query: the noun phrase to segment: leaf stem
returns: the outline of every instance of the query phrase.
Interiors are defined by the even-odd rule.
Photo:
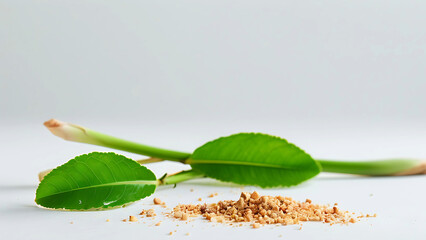
[[[175,161],[181,161],[187,159],[191,154],[182,152],[164,149],[145,145],[107,135],[87,128],[72,124],[62,122],[55,119],[50,120],[45,122],[44,124],[53,134],[66,140],[85,143],[121,150],[157,158]]]
[[[403,175],[426,174],[426,167],[425,163],[417,160],[409,159],[388,159],[390,160],[368,161],[341,161],[321,160],[317,160],[322,167],[322,171],[325,172],[344,173],[362,175],[376,176],[395,175]]]
[[[197,178],[201,178],[205,177],[204,174],[194,170],[185,170],[187,171],[183,171],[173,174],[169,175],[165,175],[165,176],[159,179],[160,183],[159,185],[171,185],[179,183],[185,181]]]

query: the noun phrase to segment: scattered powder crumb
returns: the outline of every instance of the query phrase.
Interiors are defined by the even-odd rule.
[[[147,210],[142,210],[139,215],[143,216],[142,217],[146,216],[147,217],[152,217],[156,216],[154,209],[151,209]]]
[[[202,198],[198,198],[198,201],[202,201]]]
[[[173,235],[173,232],[169,232],[169,235]]]
[[[106,222],[110,222],[110,219],[106,219]]]
[[[189,236],[190,235],[189,231],[187,234],[186,232],[186,236]]]
[[[71,221],[70,224],[73,224],[75,222]]]
[[[338,223],[343,224],[354,223],[357,221],[354,213],[341,210],[336,207],[337,203],[332,207],[328,205],[313,204],[311,199],[307,199],[303,202],[296,201],[289,197],[275,196],[260,196],[255,190],[253,193],[243,192],[237,201],[227,200],[211,204],[199,204],[195,205],[191,204],[187,205],[182,204],[175,207],[172,212],[167,216],[186,221],[191,217],[202,216],[211,222],[225,223],[236,222],[251,222],[253,228],[257,228],[265,224],[279,224],[286,225],[299,224],[306,221],[316,221],[330,224],[331,225]],[[215,194],[211,194],[209,197],[215,196]],[[372,217],[377,215],[366,215]],[[362,215],[357,218],[365,217]]]
[[[160,226],[162,222],[160,221],[156,223],[155,226]]]
[[[126,222],[127,222],[127,219],[124,219],[121,221]]]
[[[208,196],[209,198],[213,198],[214,196],[218,196],[218,193],[213,193]]]
[[[156,216],[155,211],[154,213],[154,209],[149,209],[147,213],[146,214],[147,217],[151,217]]]
[[[194,189],[190,189],[190,192],[194,192]]]
[[[138,221],[137,217],[133,216],[129,216],[129,221],[132,222],[137,222]]]
[[[279,235],[279,237],[282,237],[284,235]]]

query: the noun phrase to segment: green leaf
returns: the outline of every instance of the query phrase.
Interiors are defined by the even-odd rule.
[[[128,203],[133,202],[151,195],[156,190],[157,182],[155,175],[150,170],[134,161],[123,156],[112,153],[106,153],[94,152],[92,153],[78,156],[55,169],[45,177],[39,185],[36,194],[36,203],[46,208],[78,210],[91,210],[118,207]]]
[[[262,187],[268,187],[289,186],[298,184],[317,175],[320,171],[320,166],[312,157],[296,146],[288,142],[284,139],[264,134],[256,133],[240,133],[209,142],[195,150],[190,159],[185,162],[191,164],[192,168],[201,172],[207,176],[213,178],[223,181],[247,185],[256,185]]]

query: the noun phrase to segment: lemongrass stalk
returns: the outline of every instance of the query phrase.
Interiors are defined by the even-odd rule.
[[[157,158],[176,161],[180,161],[188,158],[190,154],[182,152],[176,151],[153,147],[129,141],[118,138],[94,131],[84,127],[73,124],[62,122],[55,119],[48,120],[44,124],[53,134],[66,140],[71,141],[91,144],[125,151],[139,154]]]
[[[142,165],[145,164],[153,163],[158,162],[164,161],[164,159],[154,158],[147,158],[149,159],[145,159],[137,160],[135,161]],[[50,173],[53,169],[48,169],[39,173],[38,176],[40,183],[43,180],[46,175]]]
[[[189,153],[181,152],[158,148],[145,145],[121,139],[97,132],[87,128],[72,124],[62,122],[52,119],[43,124],[54,134],[66,140],[92,144],[140,154],[156,158],[167,160],[178,161],[184,163],[192,155]],[[390,160],[372,161],[343,161],[317,160],[322,167],[322,172],[344,173],[351,174],[375,176],[392,175],[396,176],[405,175],[426,174],[426,161],[421,161],[409,159],[388,159]]]

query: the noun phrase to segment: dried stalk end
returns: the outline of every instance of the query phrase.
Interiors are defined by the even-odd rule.
[[[65,140],[85,143],[94,144],[98,144],[97,140],[88,135],[87,130],[83,127],[76,125],[68,123],[63,122],[55,119],[51,119],[45,122],[44,121],[44,126],[47,127],[50,132],[56,136],[57,136],[64,139]]]
[[[63,122],[60,121],[55,119],[51,119],[49,120],[45,122],[44,121],[44,125],[48,128],[52,128],[59,127],[64,124],[63,123]]]
[[[411,168],[407,170],[402,171],[394,174],[394,176],[400,176],[417,175],[426,174],[426,161],[423,161],[418,164],[418,165]]]

